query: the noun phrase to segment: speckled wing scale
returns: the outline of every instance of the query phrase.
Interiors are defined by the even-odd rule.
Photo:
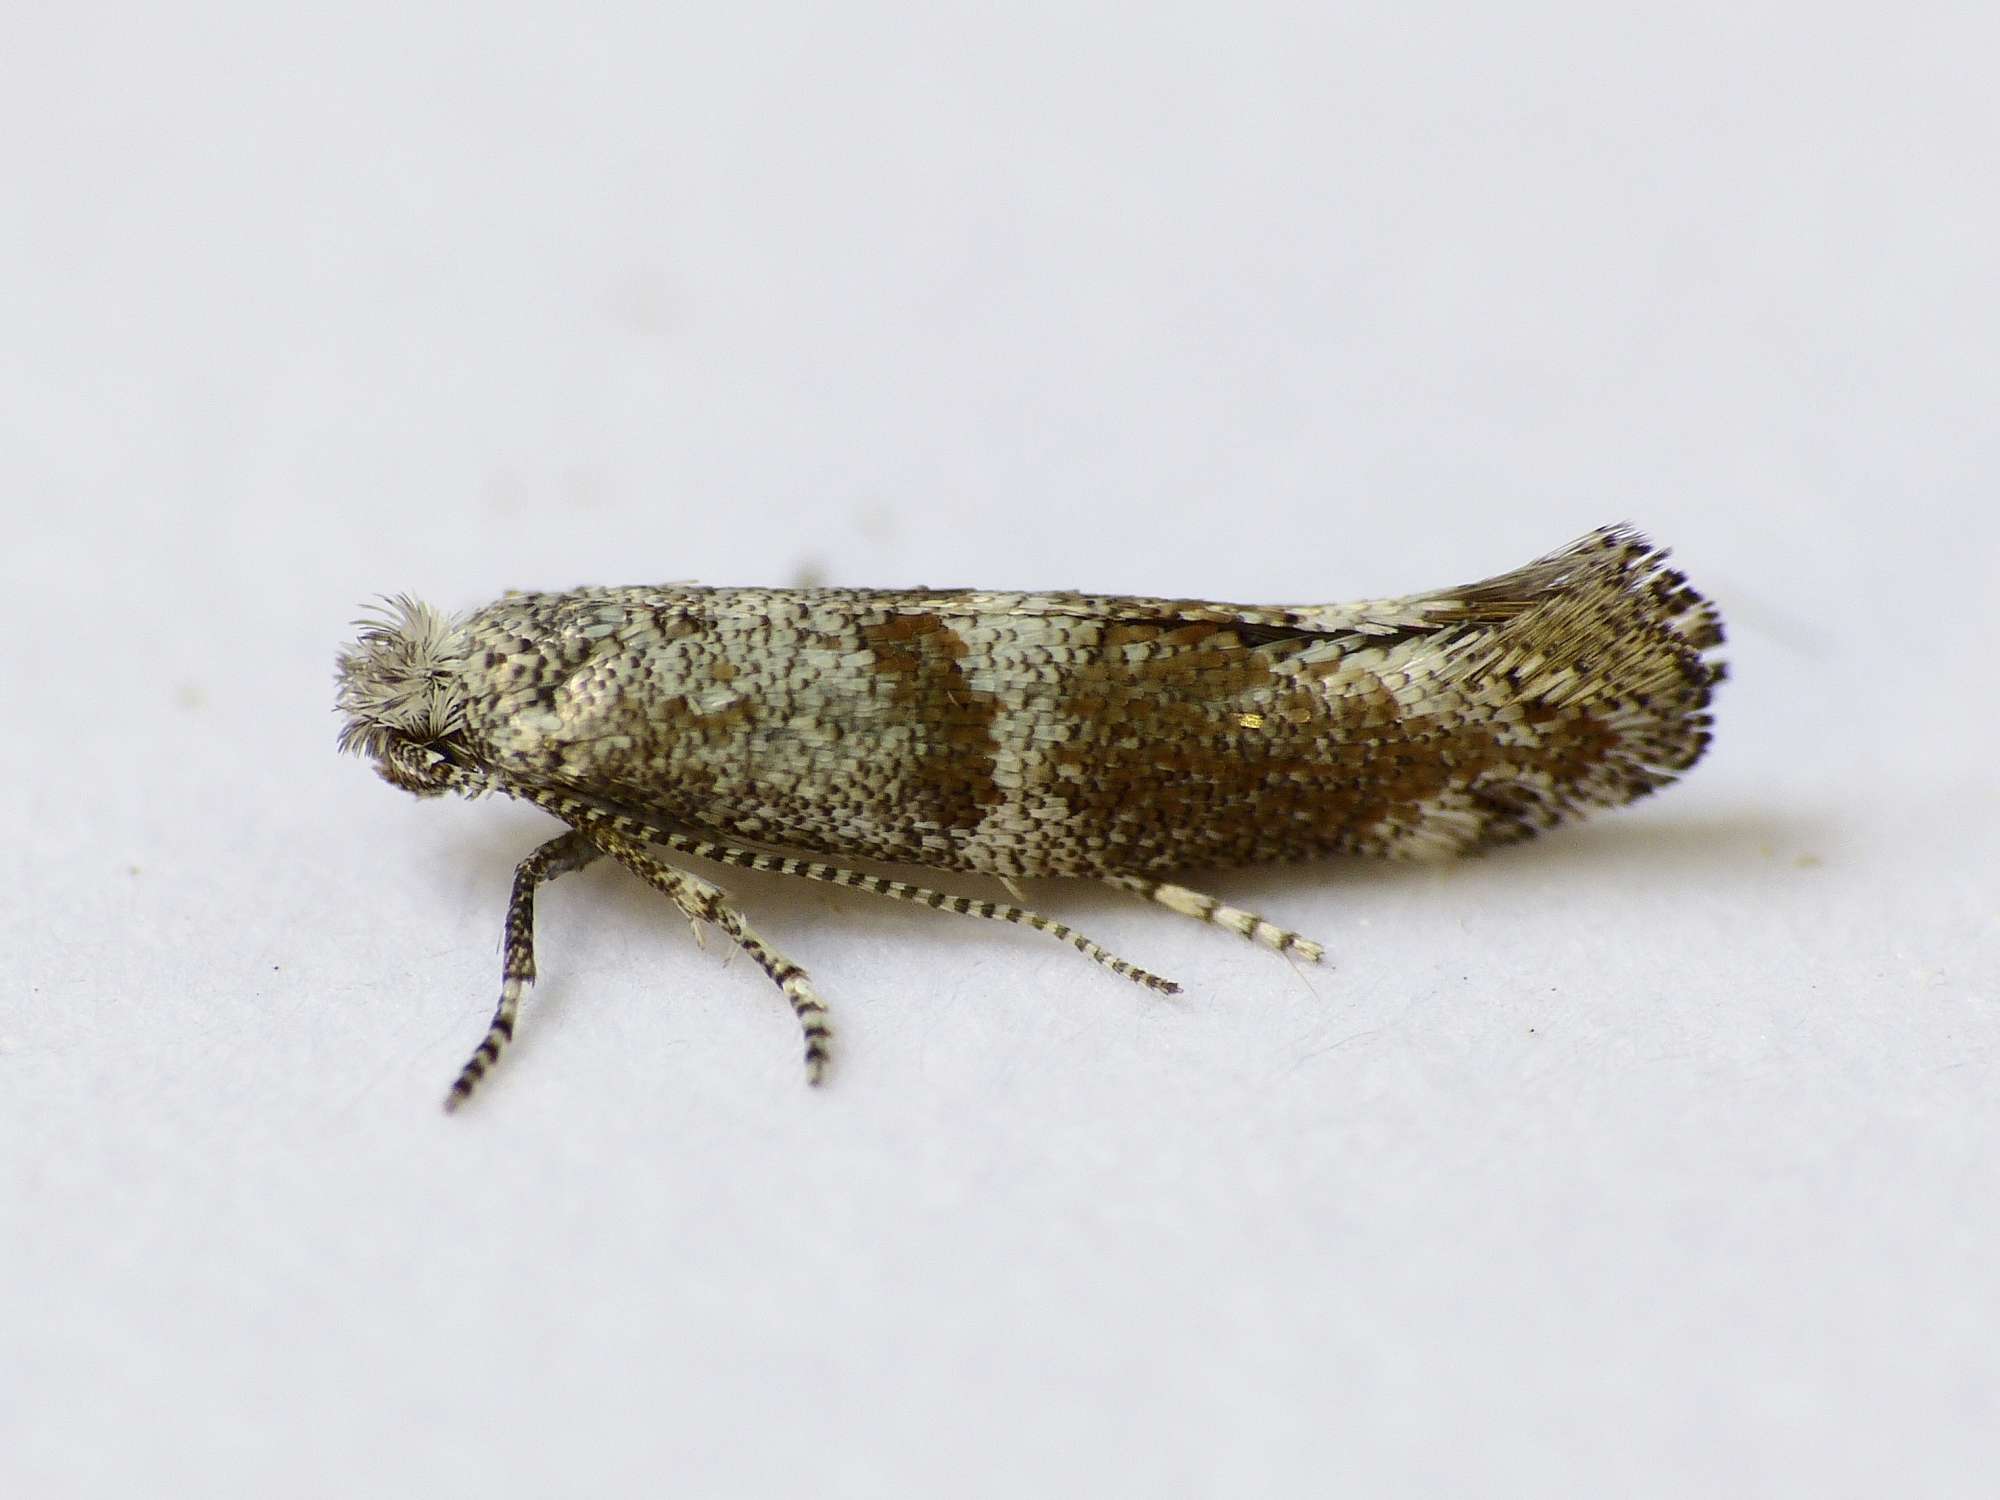
[[[1119,974],[1160,991],[1176,988],[1060,923],[1016,905],[974,899],[850,869],[857,858],[996,877],[1095,877],[1279,951],[1316,961],[1320,945],[1164,877],[1183,869],[1299,860],[1332,853],[1438,857],[1520,839],[1595,808],[1624,804],[1673,780],[1706,748],[1721,623],[1712,607],[1636,532],[1612,526],[1514,572],[1462,588],[1347,605],[1263,606],[1070,594],[638,587],[513,594],[458,618],[405,598],[389,601],[336,662],[342,748],[372,758],[383,778],[417,795],[505,793],[538,804],[569,827],[520,863],[507,916],[500,1006],[446,1102],[460,1104],[499,1057],[533,974],[532,911],[537,886],[607,854],[747,953],[785,993],[804,1031],[808,1077],[822,1077],[830,1035],[824,1005],[805,973],[754,931],[719,887],[650,851],[810,879],[1049,933]]]

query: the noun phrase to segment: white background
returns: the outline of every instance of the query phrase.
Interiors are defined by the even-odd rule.
[[[2000,190],[1991,7],[1802,5],[1096,6],[514,7],[38,7],[10,18],[0,102],[0,617],[6,992],[0,1023],[0,1490],[12,1495],[1331,1493],[1976,1493],[2000,1465],[2000,793],[1996,793]],[[732,872],[723,881],[830,998],[841,1054],[827,1090],[802,1086],[795,1024],[768,983],[611,868],[554,887],[520,1042],[472,1109],[447,1119],[437,1102],[490,1013],[509,870],[550,825],[516,805],[417,804],[332,751],[331,655],[369,595],[407,589],[456,609],[511,587],[662,581],[1067,587],[1263,600],[1335,599],[1465,582],[1627,517],[1666,542],[1731,623],[1713,756],[1652,804],[1487,860],[1435,869],[1337,864],[1206,882],[1330,944],[1312,972],[1115,894],[1037,882],[1031,899],[1187,987],[1164,1002],[1031,935]]]

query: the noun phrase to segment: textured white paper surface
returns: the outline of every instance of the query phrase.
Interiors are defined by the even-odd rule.
[[[15,970],[0,1029],[0,1490],[10,1494],[683,1494],[1976,1493],[1999,1466],[2000,792],[1995,792],[1999,254],[1989,12],[1936,5],[1867,22],[1818,6],[1694,6],[1651,17],[1594,7],[1063,6],[348,9],[321,21],[254,6],[48,12],[9,28],[0,318],[5,931]],[[1306,970],[1113,893],[1037,883],[1030,900],[1187,988],[1163,1001],[1032,935],[727,872],[751,919],[815,974],[840,1031],[830,1087],[802,1086],[795,1024],[768,983],[613,869],[549,890],[521,1040],[471,1109],[447,1119],[437,1102],[491,1012],[509,870],[550,825],[519,806],[415,803],[332,752],[331,654],[369,594],[407,589],[454,608],[514,587],[660,581],[1080,588],[1262,600],[1348,599],[1481,578],[1618,518],[1666,541],[1732,630],[1712,757],[1654,803],[1489,859],[1437,869],[1341,865],[1208,879],[1220,894],[1328,943],[1330,965]]]

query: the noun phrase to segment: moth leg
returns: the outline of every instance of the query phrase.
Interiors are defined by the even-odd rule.
[[[831,1031],[826,1008],[805,970],[766,943],[735,910],[724,891],[697,876],[659,861],[629,839],[598,824],[591,824],[587,835],[599,848],[675,902],[692,919],[707,923],[722,931],[765,972],[787,998],[803,1031],[805,1067],[809,1084],[821,1083],[828,1062]]]
[[[503,978],[498,1006],[484,1038],[464,1065],[445,1098],[444,1109],[455,1111],[477,1087],[513,1036],[521,997],[537,976],[533,948],[533,920],[535,892],[540,884],[588,865],[600,856],[600,850],[573,829],[543,844],[517,864],[503,934]]]
[[[1245,938],[1281,953],[1295,953],[1310,961],[1319,962],[1325,953],[1322,945],[1291,931],[1286,930],[1251,912],[1230,906],[1218,899],[1176,884],[1130,875],[1103,876],[1105,882],[1202,921],[1227,928]]]
[[[1074,928],[1021,906],[978,900],[825,863],[724,845],[672,831],[648,831],[644,837],[680,852],[716,863],[826,883],[922,905],[940,911],[1021,925],[1068,943],[1093,961],[1130,980],[1161,993],[1179,993],[1180,986],[1116,956]]]

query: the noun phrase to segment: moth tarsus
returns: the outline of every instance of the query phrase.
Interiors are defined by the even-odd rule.
[[[1461,588],[1346,605],[1251,606],[1191,600],[972,591],[633,587],[514,594],[457,617],[405,597],[387,600],[336,660],[340,747],[371,759],[385,780],[417,795],[502,793],[542,806],[568,828],[520,862],[506,919],[500,1000],[489,1029],[446,1097],[449,1109],[469,1098],[513,1035],[522,996],[533,980],[533,903],[537,887],[608,854],[749,955],[787,996],[802,1029],[808,1078],[817,1083],[831,1054],[826,1008],[805,971],[758,935],[719,887],[651,851],[823,882],[1046,933],[1132,981],[1168,993],[1178,988],[1023,904],[985,901],[853,869],[861,859],[1013,881],[1032,876],[1093,877],[1282,953],[1318,961],[1322,945],[1165,877],[1189,868],[1287,862],[1331,854],[1434,857],[1510,842],[1667,785],[1704,752],[1722,628],[1717,612],[1635,531],[1609,526],[1522,568]]]

